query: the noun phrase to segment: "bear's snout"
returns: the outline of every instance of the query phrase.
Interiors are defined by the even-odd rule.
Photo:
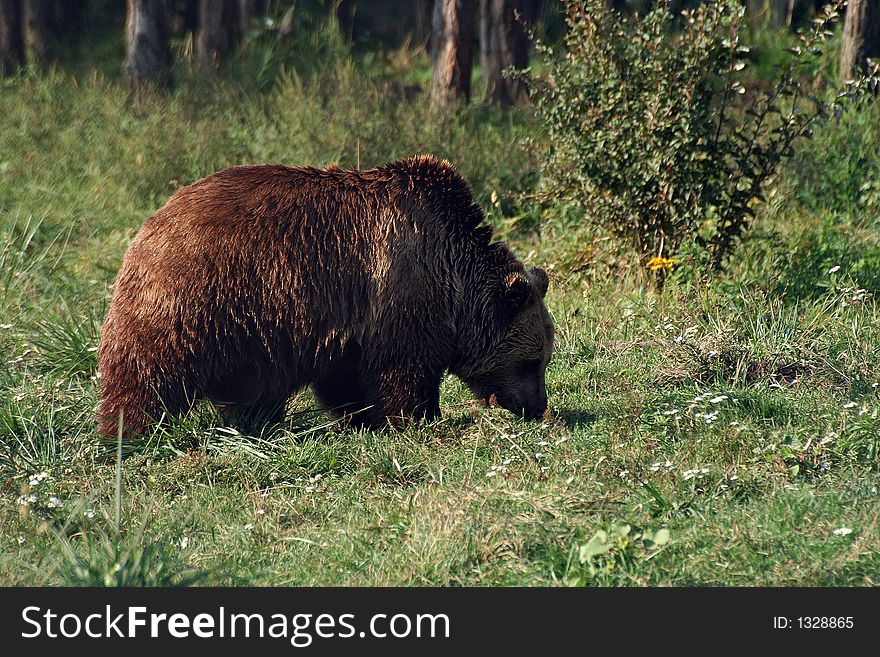
[[[539,400],[534,404],[524,406],[522,412],[523,417],[527,420],[537,420],[542,419],[547,409],[547,399],[545,395],[543,398]]]
[[[520,417],[530,421],[541,419],[544,415],[547,409],[547,398],[546,393],[536,395],[518,395],[514,394],[506,399],[503,394],[497,396],[498,402],[500,406]]]

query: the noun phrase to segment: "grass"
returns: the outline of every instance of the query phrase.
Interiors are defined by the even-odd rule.
[[[867,193],[880,144],[872,107],[858,108],[821,134],[782,175],[730,272],[710,280],[684,266],[659,294],[647,289],[633,264],[606,255],[583,220],[560,208],[537,209],[527,197],[537,180],[541,138],[527,110],[501,111],[476,104],[444,116],[431,115],[423,94],[405,101],[380,77],[338,56],[316,77],[278,67],[268,55],[261,78],[249,85],[233,72],[213,85],[180,73],[174,92],[132,94],[113,75],[52,71],[4,80],[0,101],[0,419],[0,581],[7,585],[634,585],[877,585],[880,581],[880,418],[880,325],[875,295],[880,287],[877,219],[856,196]],[[553,418],[541,424],[523,423],[501,410],[480,408],[454,378],[442,383],[442,421],[389,432],[343,431],[319,411],[307,391],[291,400],[288,423],[251,437],[226,430],[210,406],[199,407],[145,445],[126,445],[118,483],[116,445],[99,445],[95,433],[95,346],[116,270],[139,225],[179,186],[228,165],[249,162],[367,166],[420,151],[450,158],[470,180],[492,223],[528,264],[544,266],[552,275],[548,303],[557,327],[557,348],[547,376]],[[391,52],[380,69],[408,81],[424,79],[424,55]]]

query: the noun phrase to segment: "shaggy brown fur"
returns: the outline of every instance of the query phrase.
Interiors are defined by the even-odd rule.
[[[272,165],[229,168],[179,190],[144,226],[127,251],[103,329],[98,353],[101,394],[100,434],[113,437],[122,411],[126,436],[144,435],[163,414],[181,414],[197,399],[209,399],[231,409],[280,412],[290,394],[309,383],[326,408],[353,413],[356,422],[377,427],[394,418],[439,416],[439,386],[445,370],[458,375],[483,399],[495,394],[502,406],[534,418],[545,411],[544,371],[552,349],[552,325],[542,300],[547,287],[547,276],[539,269],[526,271],[503,243],[490,244],[491,228],[478,226],[484,217],[465,182],[448,163],[423,156],[364,171],[323,170]]]

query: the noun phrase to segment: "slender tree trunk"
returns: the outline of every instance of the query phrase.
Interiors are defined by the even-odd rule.
[[[0,0],[0,77],[10,74],[17,70],[23,62],[23,55],[20,8],[17,0]]]
[[[238,11],[239,31],[240,37],[243,42],[247,40],[247,36],[255,19],[259,18],[265,13],[265,3],[261,0],[238,0]]]
[[[238,37],[244,34],[240,32],[241,26],[241,13],[242,5],[235,0],[199,0],[198,15],[198,22],[197,51],[200,69],[205,73],[212,73],[216,71],[231,50]]]
[[[214,0],[199,0],[198,15],[198,22],[197,51],[200,70],[205,73],[212,73],[219,67],[221,59],[227,49],[226,36],[223,24],[223,17],[222,4]]]
[[[433,4],[431,0],[418,0],[414,13],[413,37],[415,42],[427,42],[432,27],[433,9]]]
[[[171,57],[169,46],[169,37],[168,14],[165,0],[127,0],[127,55],[125,66],[128,77],[133,84],[140,84],[146,82],[165,84],[168,80]]]
[[[524,69],[528,64],[528,38],[523,25],[516,19],[520,3],[516,0],[480,0],[480,63],[487,94],[493,101],[505,105],[512,105],[524,98],[526,94],[525,86],[521,79],[504,78],[503,71],[509,68]]]
[[[432,24],[432,60],[433,70],[431,90],[431,103],[434,108],[444,107],[454,98],[470,99],[470,80],[473,63],[473,43],[476,6],[475,0],[435,0]]]
[[[340,30],[344,38],[351,39],[353,34],[353,28],[355,9],[354,0],[337,0],[335,7],[335,17]]]
[[[880,57],[880,0],[850,0],[847,5],[843,37],[841,47],[840,73],[841,79],[852,79],[864,71],[869,58]]]
[[[22,8],[23,30],[24,44],[32,64],[39,66],[46,64],[50,58],[50,51],[51,29],[53,9],[51,0],[24,0]]]

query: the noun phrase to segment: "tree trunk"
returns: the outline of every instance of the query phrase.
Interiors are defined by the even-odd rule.
[[[435,0],[432,24],[432,61],[433,71],[431,89],[431,105],[436,108],[446,106],[454,98],[470,99],[470,81],[473,62],[473,42],[476,4],[474,0]]]
[[[344,38],[351,40],[353,36],[354,17],[355,9],[354,0],[337,0],[335,7],[335,17],[340,30]]]
[[[51,25],[53,14],[52,0],[24,0],[22,8],[23,30],[25,48],[33,65],[38,66],[44,65],[50,58]]]
[[[242,42],[246,42],[248,33],[252,29],[254,20],[261,17],[265,11],[265,6],[263,0],[238,0],[238,10],[239,32]]]
[[[414,42],[418,43],[423,41],[427,42],[430,37],[430,32],[432,27],[433,9],[433,3],[429,0],[420,0],[415,4],[414,15],[413,29],[412,33]]]
[[[135,84],[150,82],[160,84],[167,84],[171,58],[169,46],[169,34],[167,9],[165,0],[127,0],[127,56],[125,64],[126,71],[130,81]]]
[[[841,47],[840,73],[841,79],[853,79],[865,70],[868,58],[880,57],[880,0],[850,0],[847,5],[843,37]]]
[[[197,50],[199,65],[203,73],[212,73],[216,71],[231,49],[238,36],[241,25],[241,7],[236,0],[199,0]]]
[[[516,0],[480,0],[480,64],[487,95],[493,101],[505,105],[512,105],[524,98],[527,93],[523,80],[503,77],[503,71],[509,68],[524,69],[528,64],[528,38],[523,25],[516,19],[520,3]]]
[[[0,0],[0,77],[13,73],[23,64],[23,55],[21,25],[21,15],[18,0]]]

